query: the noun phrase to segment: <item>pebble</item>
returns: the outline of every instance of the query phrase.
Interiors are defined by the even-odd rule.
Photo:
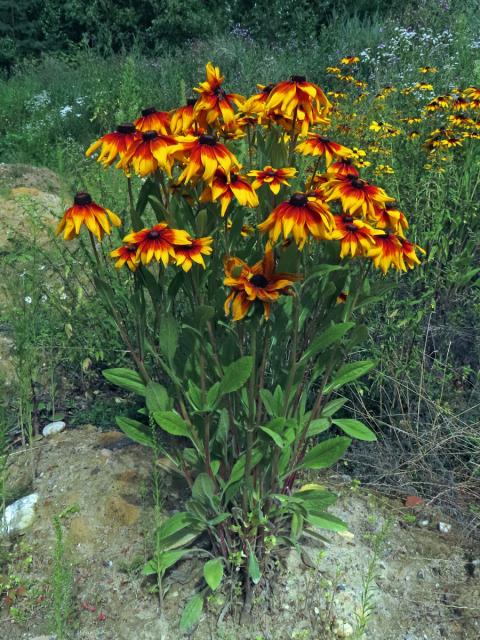
[[[15,535],[24,531],[32,524],[35,516],[35,506],[38,501],[39,497],[38,493],[33,493],[18,500],[6,507],[4,517],[0,524],[0,535]]]
[[[112,457],[112,451],[108,449],[104,448],[103,447],[100,451],[100,454],[106,458],[108,458],[107,459]]]
[[[339,638],[348,638],[354,635],[354,629],[350,623],[342,621],[343,620],[338,620],[335,624],[333,630],[334,634]]]
[[[425,528],[426,526],[427,528],[430,523],[431,522],[427,519],[420,519],[422,520],[418,520],[418,526]]]
[[[417,579],[420,580],[424,580],[425,578],[425,572],[423,570],[419,570],[417,573]]]
[[[42,432],[43,436],[47,437],[54,434],[62,432],[66,427],[66,423],[62,421],[56,421],[48,424],[43,428]]]
[[[439,522],[438,525],[438,529],[441,533],[446,534],[447,534],[451,531],[452,525],[447,523],[441,522]]]
[[[336,591],[339,592],[347,591],[346,590],[346,585],[342,583],[343,584],[338,584],[336,587]]]

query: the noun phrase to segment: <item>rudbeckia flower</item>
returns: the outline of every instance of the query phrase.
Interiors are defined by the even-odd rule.
[[[296,174],[296,169],[292,167],[282,168],[277,169],[267,164],[262,170],[253,170],[248,173],[248,175],[255,178],[254,182],[252,184],[253,189],[257,190],[264,184],[268,185],[271,191],[276,195],[278,194],[282,185],[290,186],[286,179],[293,178]]]
[[[463,92],[463,94],[471,99],[480,100],[480,88],[472,86],[466,88]]]
[[[326,117],[331,110],[332,106],[321,88],[315,84],[306,81],[306,76],[292,76],[290,80],[278,83],[272,90],[265,105],[265,111],[274,111],[292,120],[296,114],[296,119],[301,125],[302,133],[306,134],[310,125],[328,122]]]
[[[341,160],[333,163],[329,166],[329,173],[339,175],[348,175],[359,176],[359,172],[355,165],[355,161],[351,158],[345,158]]]
[[[134,124],[126,123],[118,126],[116,130],[103,136],[92,144],[86,151],[86,156],[89,157],[100,148],[100,152],[97,161],[102,163],[105,167],[112,164],[118,156],[123,157],[135,138],[136,129]]]
[[[456,111],[461,111],[465,110],[469,108],[469,101],[464,98],[460,96],[456,98],[451,102],[451,107]]]
[[[226,175],[230,175],[231,168],[235,166],[240,167],[239,162],[231,152],[212,135],[203,135],[199,136],[186,136],[178,141],[174,151],[174,155],[187,165],[178,180],[187,183],[194,177],[200,178],[207,182],[211,180],[219,168],[223,169]]]
[[[247,314],[252,304],[257,300],[263,303],[265,320],[269,320],[271,303],[277,301],[281,295],[293,295],[292,285],[302,277],[297,274],[285,273],[275,273],[275,262],[272,249],[267,245],[263,259],[251,267],[237,257],[226,258],[224,265],[225,275],[224,284],[232,289],[224,304],[225,313],[228,317],[231,313],[234,321],[242,320]]]
[[[324,155],[327,167],[330,165],[334,158],[346,158],[352,156],[352,151],[346,147],[327,138],[315,133],[309,133],[307,139],[296,147],[295,151],[303,155],[314,156],[314,157]]]
[[[188,272],[194,263],[201,265],[205,270],[206,266],[202,255],[211,255],[213,249],[211,245],[213,241],[213,237],[203,237],[201,238],[191,238],[191,245],[183,245],[175,246],[175,258],[177,266],[181,266],[184,271]]]
[[[425,82],[417,82],[413,88],[419,90],[424,91],[433,91],[433,86],[431,83]]]
[[[228,177],[222,170],[217,170],[211,184],[206,186],[200,197],[200,202],[214,202],[219,200],[221,204],[221,216],[224,216],[229,205],[234,197],[240,205],[253,208],[258,206],[259,202],[258,198],[251,185],[246,178],[232,171]]]
[[[135,173],[141,177],[145,177],[151,174],[159,167],[165,170],[170,177],[173,164],[172,151],[177,143],[175,137],[160,134],[152,130],[137,134],[135,139],[117,166],[126,169],[132,164]]]
[[[361,59],[357,56],[349,56],[341,58],[340,63],[343,65],[350,65],[358,63]]]
[[[437,73],[438,69],[435,67],[428,66],[424,66],[419,68],[419,72],[423,74],[432,73]]]
[[[401,251],[403,266],[403,270],[406,272],[407,268],[412,269],[417,265],[419,265],[420,261],[416,253],[417,248],[424,256],[426,253],[426,251],[418,245],[410,242],[404,238],[400,237],[399,239],[401,244]]]
[[[394,234],[383,232],[382,235],[376,235],[374,240],[375,244],[367,253],[368,257],[372,258],[375,267],[381,269],[385,275],[391,266],[399,270],[405,270],[402,255],[402,246],[398,237]]]
[[[173,134],[187,134],[191,132],[194,121],[194,106],[197,102],[197,98],[190,98],[184,106],[182,106],[171,112],[170,128]]]
[[[350,175],[342,175],[336,174],[324,184],[322,188],[326,196],[326,202],[339,199],[345,212],[355,215],[359,213],[365,216],[369,214],[374,217],[375,212],[374,205],[381,205],[385,203],[395,201],[392,197],[388,196],[382,188],[370,184],[366,181],[356,176]]]
[[[272,241],[276,242],[282,233],[285,240],[292,234],[299,249],[302,250],[309,235],[317,239],[330,239],[330,233],[334,225],[333,217],[327,205],[316,197],[311,197],[302,193],[296,193],[292,197],[275,208],[265,221],[258,225],[258,229],[262,232],[268,232]]]
[[[221,117],[225,123],[231,122],[235,114],[232,103],[240,105],[244,102],[244,98],[238,94],[227,94],[221,87],[225,77],[221,75],[219,67],[214,67],[210,61],[206,66],[207,79],[193,90],[200,94],[194,108],[194,115],[202,126],[211,124]]]
[[[243,113],[250,114],[259,114],[263,113],[265,109],[265,105],[268,99],[271,92],[275,86],[274,84],[265,85],[257,84],[257,88],[260,89],[258,93],[253,95],[246,99],[244,103],[241,105],[240,109]]]
[[[141,116],[133,122],[138,130],[143,132],[154,131],[163,135],[168,135],[170,132],[170,114],[167,112],[160,112],[155,109],[155,107],[149,107],[141,111]]]
[[[400,210],[396,201],[388,202],[383,206],[376,206],[374,209],[374,216],[370,218],[377,228],[383,230],[391,230],[400,237],[404,237],[404,233],[408,228],[408,222],[404,213]]]
[[[136,258],[146,265],[150,263],[153,258],[162,263],[166,267],[171,259],[176,261],[176,251],[177,245],[182,246],[188,246],[192,244],[191,238],[186,231],[169,228],[167,224],[162,222],[149,229],[145,228],[140,231],[131,233],[124,237],[123,242],[126,244],[132,244],[137,246]]]
[[[111,232],[110,222],[114,227],[118,227],[122,224],[120,218],[110,210],[100,206],[94,202],[89,194],[85,192],[78,192],[75,197],[73,206],[66,210],[56,229],[57,236],[63,231],[63,236],[64,240],[72,240],[80,231],[82,225],[85,225],[89,231],[101,241],[105,232],[108,236]]]
[[[139,261],[137,257],[137,250],[138,248],[136,244],[126,244],[110,252],[110,256],[117,259],[114,266],[118,269],[122,267],[127,264],[128,268],[133,272],[137,269],[139,265]]]
[[[340,258],[342,259],[346,256],[350,255],[353,257],[366,254],[374,245],[374,236],[383,234],[383,231],[377,230],[359,219],[354,219],[352,216],[334,216],[335,227],[331,235],[331,240],[341,240],[341,247]]]

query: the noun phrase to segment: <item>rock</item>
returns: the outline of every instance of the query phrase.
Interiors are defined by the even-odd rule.
[[[424,518],[417,521],[418,526],[424,528],[428,527],[430,523],[430,520],[426,518]]]
[[[439,522],[438,525],[438,530],[443,534],[447,534],[451,531],[452,525],[447,523],[441,522]]]
[[[62,421],[56,421],[48,424],[43,428],[42,432],[43,436],[47,437],[61,432],[66,428],[66,423]]]
[[[24,532],[32,523],[35,516],[35,506],[38,501],[39,497],[38,493],[34,493],[17,500],[6,508],[3,521],[0,525],[0,535],[14,535]]]
[[[333,628],[333,633],[339,638],[348,638],[354,635],[354,630],[351,624],[347,622],[341,620],[337,620]]]
[[[99,447],[104,448],[109,448],[116,444],[125,438],[124,432],[116,431],[108,431],[100,434],[98,438],[98,443]]]
[[[404,502],[405,506],[411,508],[411,507],[415,507],[423,504],[424,503],[423,499],[417,496],[413,495],[410,495],[406,497]]]

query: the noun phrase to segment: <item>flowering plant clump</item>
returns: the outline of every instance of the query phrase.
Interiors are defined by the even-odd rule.
[[[367,276],[371,269],[405,271],[419,264],[420,247],[405,237],[409,225],[398,203],[384,189],[360,177],[357,152],[325,136],[333,106],[321,88],[298,74],[278,84],[258,85],[258,93],[248,98],[226,91],[220,70],[208,63],[206,80],[193,90],[198,95],[170,113],[148,107],[134,123],[121,124],[87,149],[105,168],[115,163],[125,174],[130,205],[121,222],[118,216],[80,192],[57,228],[70,241],[86,227],[97,268],[95,285],[113,314],[136,369],[108,369],[105,378],[146,400],[137,419],[118,417],[118,426],[133,440],[160,453],[159,466],[182,476],[191,493],[184,510],[165,520],[157,530],[155,555],[143,570],[160,576],[189,552],[195,539],[204,535],[210,546],[204,569],[205,583],[191,608],[200,614],[205,596],[219,587],[224,574],[241,571],[247,603],[268,559],[279,548],[297,546],[303,535],[318,536],[317,528],[343,532],[347,525],[326,511],[336,496],[319,484],[302,483],[307,471],[327,468],[340,460],[353,438],[372,442],[376,436],[365,424],[345,416],[342,387],[367,373],[376,363],[352,356],[368,332],[359,320],[359,309],[377,296]],[[107,250],[104,239],[121,226],[123,241]],[[118,278],[128,295],[117,301],[114,291]],[[135,197],[136,174],[144,182]],[[120,272],[113,275],[109,258]]]

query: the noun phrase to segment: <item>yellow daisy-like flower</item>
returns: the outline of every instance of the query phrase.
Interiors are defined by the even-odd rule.
[[[203,256],[206,255],[211,255],[213,250],[212,245],[213,241],[213,237],[204,237],[200,238],[191,238],[191,245],[181,245],[175,246],[175,258],[177,266],[181,266],[184,271],[187,272],[191,269],[194,263],[198,264],[205,269],[206,267]]]
[[[265,221],[258,225],[258,229],[262,232],[269,233],[270,239],[275,243],[282,233],[285,240],[292,234],[299,249],[302,250],[309,236],[319,239],[330,239],[332,229],[334,225],[333,217],[328,206],[317,197],[301,193],[296,193],[292,197],[275,208]]]
[[[293,178],[296,174],[297,170],[293,167],[281,168],[274,168],[268,164],[261,170],[252,170],[247,175],[256,178],[252,184],[253,189],[257,190],[264,184],[268,185],[271,191],[276,195],[278,194],[282,185],[291,186],[287,180],[288,179]]]
[[[340,61],[342,65],[350,65],[358,63],[361,59],[357,56],[349,56],[345,57],[342,57]]]
[[[342,259],[346,256],[350,255],[353,257],[367,254],[370,249],[374,246],[374,236],[383,234],[383,231],[375,229],[361,220],[355,219],[351,216],[334,216],[335,227],[331,235],[331,240],[341,240],[341,247],[340,258]]]
[[[221,204],[221,215],[223,218],[231,201],[235,198],[240,205],[252,208],[257,207],[259,203],[258,197],[253,188],[246,178],[232,171],[228,177],[223,170],[218,170],[210,184],[206,186],[200,197],[200,202],[214,202],[219,200]]]
[[[64,240],[72,240],[80,231],[82,225],[84,225],[100,242],[105,234],[111,234],[111,224],[116,227],[121,226],[121,220],[117,215],[108,209],[100,206],[94,202],[89,194],[85,192],[78,192],[75,197],[73,206],[66,210],[56,229],[56,234],[58,235],[63,232],[63,236]]]
[[[101,150],[96,160],[105,166],[109,166],[114,162],[117,157],[123,158],[131,144],[135,139],[136,128],[134,124],[126,123],[118,126],[116,130],[103,136],[92,144],[87,150],[85,154],[88,157],[99,149]]]
[[[393,198],[387,195],[383,189],[375,185],[371,185],[366,181],[354,175],[342,175],[336,174],[330,178],[327,182],[322,185],[322,190],[326,195],[326,202],[339,199],[345,212],[355,215],[371,216],[375,216],[375,206],[382,205],[387,202],[394,202]]]
[[[187,183],[195,177],[200,178],[207,182],[211,181],[217,170],[222,169],[226,175],[230,175],[231,169],[235,166],[240,168],[240,163],[224,144],[220,143],[215,136],[209,135],[202,135],[198,136],[187,136],[178,139],[178,143],[174,150],[174,156],[187,165],[177,181]]]
[[[303,155],[314,156],[314,157],[324,155],[327,168],[335,158],[347,158],[352,156],[352,151],[348,148],[327,138],[315,133],[309,133],[306,140],[298,145],[295,149],[295,151]]]
[[[199,87],[193,89],[200,95],[194,107],[194,116],[199,122],[202,127],[211,124],[220,118],[227,124],[234,118],[234,114],[233,104],[240,105],[246,100],[239,94],[228,94],[223,90],[222,85],[224,78],[221,74],[219,67],[214,67],[210,61],[206,66],[206,81],[202,82]]]
[[[131,272],[135,272],[139,265],[139,260],[137,256],[137,252],[138,248],[136,244],[126,244],[128,245],[123,245],[116,249],[110,252],[110,256],[117,259],[115,266],[118,269],[123,267],[126,263]]]
[[[136,259],[141,261],[144,265],[149,264],[153,258],[162,263],[166,267],[171,260],[176,260],[176,251],[179,246],[190,246],[192,241],[188,233],[183,230],[172,229],[168,227],[167,223],[163,222],[157,224],[151,228],[145,228],[140,231],[131,233],[124,237],[123,242],[127,244],[137,245]]]

